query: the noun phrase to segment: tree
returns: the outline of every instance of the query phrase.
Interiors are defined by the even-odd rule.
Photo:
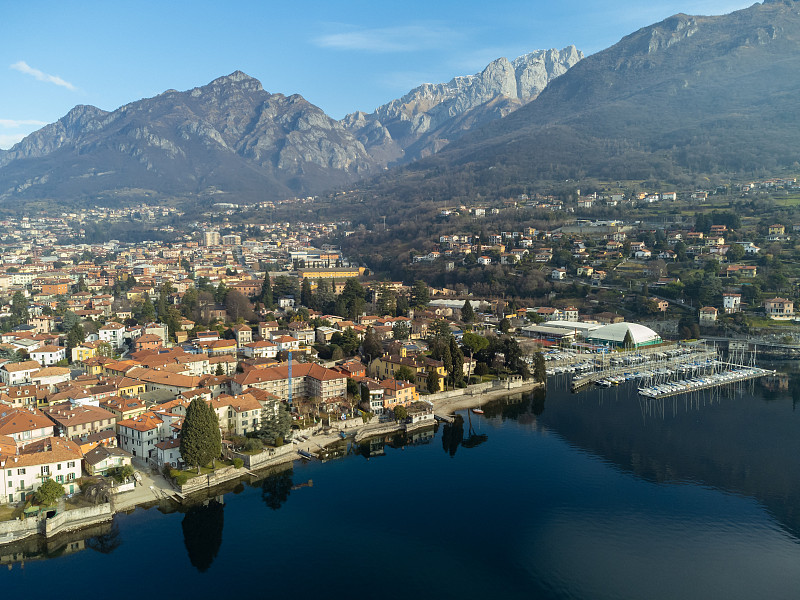
[[[408,298],[404,295],[399,295],[396,301],[396,305],[395,316],[407,316],[409,309],[409,303]]]
[[[510,321],[508,318],[504,317],[500,322],[500,329],[503,334],[508,334],[510,330],[511,326]]]
[[[430,301],[430,293],[427,285],[423,280],[418,280],[414,282],[411,292],[411,306],[416,309],[421,309],[426,307]]]
[[[731,262],[735,262],[740,260],[744,257],[745,253],[744,247],[740,244],[731,244],[726,254],[726,258]]]
[[[426,380],[426,387],[429,393],[434,393],[439,391],[439,377],[435,370],[431,369],[428,373]]]
[[[408,415],[407,409],[401,405],[396,405],[393,410],[395,419],[401,421],[406,419]]]
[[[276,446],[281,446],[286,436],[291,429],[292,420],[288,410],[285,404],[281,403],[276,406],[276,410],[271,411],[267,409],[268,416],[262,418],[261,426],[258,433],[259,437]]]
[[[410,334],[410,329],[407,323],[402,321],[393,326],[393,339],[400,341],[407,340]]]
[[[232,290],[228,292],[225,300],[226,310],[230,318],[234,321],[238,321],[240,318],[246,321],[250,321],[254,320],[254,316],[251,304],[245,296],[236,290]]]
[[[137,311],[137,319],[140,324],[152,322],[155,318],[155,308],[147,293],[143,293],[142,301]]]
[[[194,398],[187,409],[181,432],[180,451],[183,460],[187,465],[196,467],[199,474],[200,468],[215,460],[221,453],[221,437],[217,415],[208,403],[198,398]]]
[[[229,292],[228,288],[222,280],[214,291],[214,301],[218,303],[223,303],[226,299]]]
[[[218,363],[218,364],[215,371],[215,376],[224,376],[225,372],[223,368],[221,363]]]
[[[542,382],[546,382],[546,368],[544,356],[542,352],[536,352],[534,355],[534,377],[536,381]]]
[[[65,491],[62,485],[51,479],[46,479],[34,494],[34,498],[39,505],[48,506],[52,505],[60,498],[64,495]]]
[[[353,278],[346,280],[344,288],[339,298],[343,302],[344,312],[341,316],[345,316],[351,320],[355,321],[364,310],[365,302],[365,292],[363,287],[356,279]]]
[[[79,321],[78,316],[72,311],[68,310],[62,315],[61,330],[65,332],[69,332]]]
[[[411,383],[415,383],[415,374],[414,370],[409,367],[403,364],[394,374],[395,379],[399,381],[407,381]]]
[[[475,318],[475,314],[470,301],[466,300],[461,310],[461,321],[464,323],[470,323],[474,322]]]
[[[301,285],[300,300],[300,304],[306,307],[313,307],[314,302],[313,299],[313,295],[309,278],[304,278]]]
[[[27,321],[29,317],[28,305],[28,301],[24,294],[20,291],[14,293],[12,300],[11,314],[12,320],[12,326],[18,325]]]
[[[623,344],[624,348],[628,349],[632,349],[634,346],[634,341],[631,333],[629,329],[628,328],[625,335],[623,340]]]
[[[76,322],[68,332],[66,340],[66,345],[67,349],[71,349],[77,347],[85,341],[85,332],[83,327]]]
[[[365,336],[361,344],[362,348],[363,354],[367,359],[368,362],[382,355],[383,351],[383,347],[377,334],[370,327],[370,329]]]
[[[381,283],[378,293],[377,310],[379,315],[394,315],[397,307],[397,295],[395,291],[384,283]]]
[[[454,337],[451,337],[449,350],[452,361],[451,374],[451,378],[454,387],[462,385],[464,375],[463,371],[464,355]]]

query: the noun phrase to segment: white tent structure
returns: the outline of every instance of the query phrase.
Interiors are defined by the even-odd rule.
[[[619,347],[624,346],[626,335],[630,332],[630,338],[634,348],[658,344],[662,343],[662,339],[656,332],[649,328],[639,324],[622,322],[604,326],[587,333],[586,338],[587,342],[598,344],[607,344],[612,347]]]

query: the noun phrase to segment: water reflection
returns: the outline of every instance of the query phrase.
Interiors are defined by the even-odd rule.
[[[114,551],[123,543],[120,535],[119,526],[114,520],[108,530],[94,537],[90,538],[86,541],[86,547],[102,554],[109,554]]]
[[[695,482],[759,500],[794,536],[800,534],[800,462],[796,458],[800,453],[799,419],[793,409],[795,390],[800,388],[798,373],[788,373],[754,384],[713,389],[704,394],[683,395],[665,399],[647,399],[639,397],[634,383],[623,384],[608,391],[594,388],[572,395],[565,391],[550,388],[547,410],[537,417],[539,425],[563,438],[569,443],[645,480],[660,483]],[[501,415],[515,414],[520,421],[526,415],[513,406],[500,406]]]
[[[272,510],[278,510],[288,499],[293,487],[293,469],[288,469],[270,476],[264,479],[261,485],[261,497],[265,504]]]
[[[86,549],[91,549],[104,553],[110,553],[120,545],[119,532],[118,527],[112,521],[88,527],[79,531],[62,534],[53,539],[47,539],[37,536],[14,543],[0,545],[0,565],[6,565],[10,570],[16,566],[24,568],[25,562],[54,558],[79,552]]]
[[[224,522],[224,506],[220,499],[209,499],[206,503],[193,506],[188,509],[182,521],[182,529],[188,557],[191,563],[199,572],[204,573],[210,568],[221,547]]]
[[[430,444],[435,437],[436,429],[433,427],[428,427],[423,429],[415,430],[411,432],[398,432],[386,435],[371,437],[357,443],[351,443],[343,455],[351,454],[368,459],[378,457],[385,456],[387,447],[394,449],[402,449],[406,447],[413,446]]]

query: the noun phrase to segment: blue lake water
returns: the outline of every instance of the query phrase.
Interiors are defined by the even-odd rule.
[[[639,399],[633,384],[572,394],[565,390],[565,381],[551,380],[546,394],[528,394],[486,405],[483,417],[462,411],[463,422],[409,438],[391,437],[340,449],[341,458],[302,465],[256,482],[241,485],[217,501],[178,511],[157,507],[117,516],[112,527],[81,541],[79,535],[45,549],[17,549],[28,558],[9,558],[10,548],[0,549],[5,562],[0,579],[7,597],[20,597],[46,582],[53,589],[89,590],[100,585],[116,598],[140,597],[144,591],[172,598],[228,598],[240,594],[270,597],[474,598],[584,598],[589,599],[744,598],[795,599],[800,597],[800,415],[794,408],[800,397],[800,380],[793,374],[726,391],[659,401]]]

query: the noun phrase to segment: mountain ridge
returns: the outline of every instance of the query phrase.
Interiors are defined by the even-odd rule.
[[[109,112],[90,105],[77,105],[63,117],[33,133],[0,155],[0,201],[63,197],[74,198],[154,197],[165,196],[238,197],[244,201],[273,200],[316,193],[353,182],[417,155],[433,153],[474,126],[504,116],[524,103],[518,99],[502,96],[519,77],[527,94],[532,94],[583,56],[573,45],[562,51],[536,51],[515,59],[516,68],[505,58],[494,61],[478,74],[454,78],[449,84],[427,84],[409,92],[416,94],[414,113],[427,122],[399,142],[381,122],[363,113],[354,113],[337,122],[301,96],[266,92],[260,81],[238,70],[186,91],[167,90],[153,97],[131,102]],[[424,94],[421,89],[439,89],[438,95]],[[498,78],[498,64],[507,72]],[[458,90],[466,90],[470,96],[462,98]]]

